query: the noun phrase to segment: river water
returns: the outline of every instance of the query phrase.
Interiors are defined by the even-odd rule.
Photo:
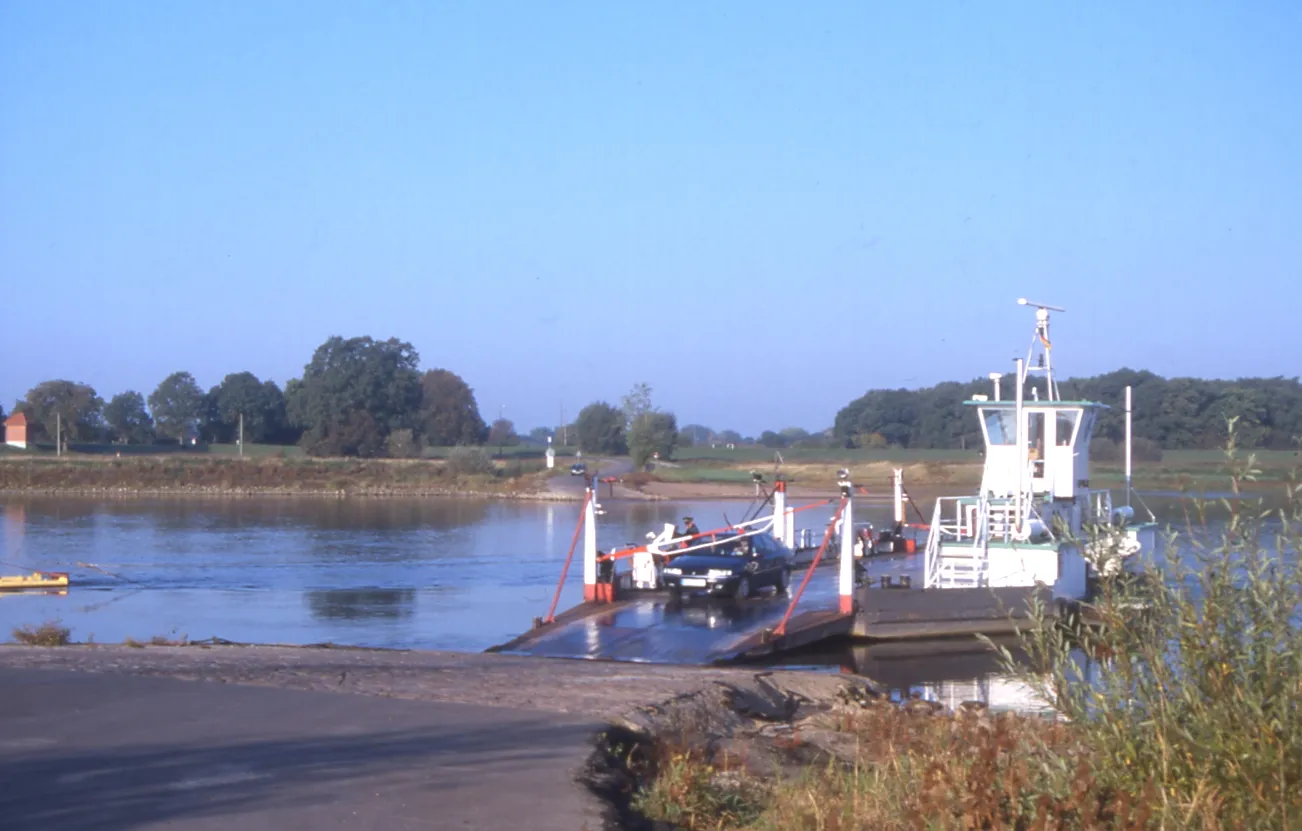
[[[478,651],[512,639],[548,610],[578,520],[580,504],[448,499],[116,499],[10,498],[0,504],[0,573],[39,569],[71,572],[73,587],[64,595],[0,593],[0,640],[15,627],[56,620],[71,628],[74,640],[119,643],[128,638],[220,638],[236,642],[302,644],[329,643],[379,647]],[[876,645],[794,658],[799,663],[861,672],[902,690],[930,683],[985,698],[981,685],[1002,684],[992,657],[950,644],[942,646]],[[743,501],[683,502],[606,501],[599,524],[600,548],[643,541],[647,532],[692,515],[703,530],[742,520],[752,506]],[[693,625],[707,630],[726,617],[726,610],[690,608],[674,624],[690,639]],[[820,569],[811,586],[811,603],[834,599],[835,569]],[[858,500],[855,519],[885,525],[889,520],[889,505]],[[581,597],[581,565],[576,562],[562,591],[558,610],[573,606]],[[799,514],[797,526],[822,531],[833,511],[829,505]],[[1182,511],[1170,503],[1155,506],[1160,518],[1178,521]]]
[[[36,569],[71,572],[73,586],[66,596],[0,593],[0,634],[17,626],[57,619],[73,630],[73,639],[108,642],[164,636],[266,643],[323,643],[425,649],[482,650],[524,632],[549,607],[579,516],[580,504],[448,499],[242,499],[100,500],[60,498],[9,499],[0,508],[0,569],[5,573]],[[740,520],[750,506],[741,501],[701,503],[612,501],[603,504],[598,541],[600,548],[643,540],[647,532],[692,515],[703,530]],[[560,611],[581,599],[581,565],[576,561],[560,597]],[[802,524],[825,526],[832,508],[801,513]],[[880,506],[866,518],[886,519]]]

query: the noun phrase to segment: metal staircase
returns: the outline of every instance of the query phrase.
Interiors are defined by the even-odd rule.
[[[925,554],[925,588],[978,588],[987,584],[988,567],[987,546],[990,534],[990,514],[988,502],[983,498],[976,507],[976,511],[965,516],[963,502],[955,502],[955,514],[952,522],[946,524],[944,514],[944,503],[948,500],[942,499],[936,502]]]

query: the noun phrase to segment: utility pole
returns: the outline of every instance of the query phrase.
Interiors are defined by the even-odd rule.
[[[239,457],[242,459],[244,455],[243,426],[243,414],[241,410],[239,414],[238,439]]]
[[[56,457],[61,456],[62,445],[61,434],[61,414],[56,411]]]

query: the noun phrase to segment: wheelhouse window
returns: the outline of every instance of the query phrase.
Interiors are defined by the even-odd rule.
[[[992,445],[1010,445],[1016,442],[1016,417],[1014,409],[982,409],[981,413],[986,434],[987,444]]]
[[[1056,416],[1055,437],[1055,445],[1060,446],[1068,446],[1072,445],[1076,428],[1082,413],[1078,410],[1069,410],[1067,411],[1059,411]]]

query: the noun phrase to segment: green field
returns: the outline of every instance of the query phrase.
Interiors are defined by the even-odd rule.
[[[719,447],[687,447],[678,449],[673,457],[676,462],[713,461],[731,463],[774,464],[779,454],[784,463],[818,463],[890,462],[903,463],[938,461],[959,463],[977,461],[981,458],[977,452],[952,449],[919,449],[897,448],[873,449],[843,448],[789,448],[778,450],[769,448],[748,446],[731,449]]]

